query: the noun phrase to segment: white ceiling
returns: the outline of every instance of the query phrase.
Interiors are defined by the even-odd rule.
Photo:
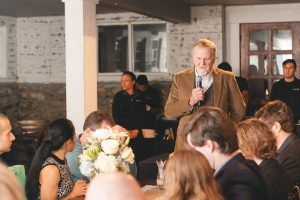
[[[186,22],[190,21],[190,6],[217,5],[250,5],[267,4],[290,3],[298,3],[300,0],[99,0],[99,4],[97,6],[97,13],[110,13],[130,11],[150,16],[177,23],[180,22]],[[21,17],[38,16],[47,16],[64,15],[64,5],[61,0],[0,0],[0,15],[5,16]]]

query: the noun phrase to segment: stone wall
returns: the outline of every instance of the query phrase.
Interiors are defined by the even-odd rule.
[[[8,115],[13,121],[17,120],[34,119],[44,119],[51,120],[57,118],[66,116],[66,108],[65,104],[66,100],[65,89],[65,84],[60,83],[52,84],[46,84],[24,83],[21,84],[17,83],[0,83],[0,112]]]
[[[0,113],[6,113],[12,121],[31,119],[45,119],[49,121],[58,118],[66,116],[66,97],[65,84],[63,83],[42,84],[34,83],[0,83]],[[111,107],[114,95],[114,94],[120,90],[119,83],[111,82],[112,83],[102,82],[98,84],[98,108],[111,114]],[[162,105],[164,105],[170,89],[170,82],[152,82],[151,85],[161,91],[162,95]]]

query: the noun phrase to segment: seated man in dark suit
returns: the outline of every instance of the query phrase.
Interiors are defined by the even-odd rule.
[[[294,124],[293,123],[293,114],[291,110],[287,105],[287,104],[281,101],[277,100],[268,103],[263,107],[255,113],[255,117],[265,122],[271,129],[276,139],[276,144],[278,152],[276,159],[279,163],[285,170],[294,185],[300,185],[300,140],[297,135],[293,133]]]
[[[268,199],[266,184],[259,168],[255,162],[245,159],[243,155],[238,150],[238,140],[235,126],[227,114],[218,108],[212,107],[202,107],[192,118],[187,124],[185,128],[185,133],[188,145],[194,149],[204,154],[208,160],[211,166],[215,171],[214,175],[224,197],[228,200],[264,200]]]

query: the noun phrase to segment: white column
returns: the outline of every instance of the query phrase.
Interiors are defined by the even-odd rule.
[[[5,25],[3,26],[0,25],[0,78],[7,78],[7,48],[8,50],[7,43],[7,27]]]
[[[81,133],[83,128],[83,124],[86,116],[91,112],[97,109],[97,38],[96,15],[96,5],[99,0],[62,0],[65,4],[65,29],[66,63],[66,100],[67,118],[71,120],[74,124],[77,134]]]

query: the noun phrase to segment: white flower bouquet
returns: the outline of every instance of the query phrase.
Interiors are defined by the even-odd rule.
[[[79,155],[80,162],[80,166],[79,166],[81,173],[91,179],[97,174],[102,173],[115,172],[120,171],[129,172],[129,168],[128,164],[134,164],[134,154],[131,148],[127,146],[130,139],[126,133],[115,133],[109,128],[107,129],[99,129],[93,132],[88,139],[88,144],[83,147],[83,153]],[[122,142],[122,138],[126,138],[125,142]]]

